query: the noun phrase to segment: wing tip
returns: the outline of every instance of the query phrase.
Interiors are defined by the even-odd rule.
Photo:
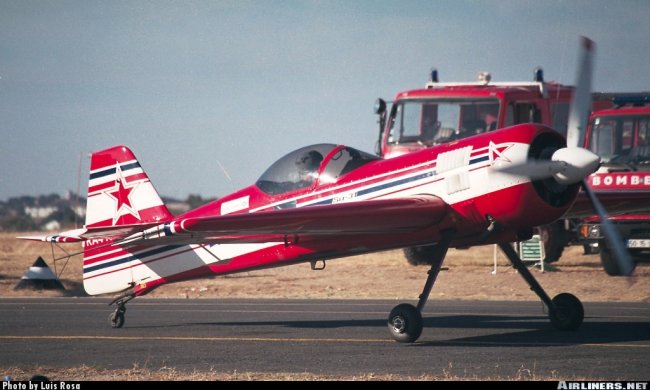
[[[85,241],[83,234],[88,230],[84,229],[76,229],[57,234],[49,235],[43,235],[21,236],[15,237],[18,239],[34,241],[45,242],[51,242],[68,243]]]

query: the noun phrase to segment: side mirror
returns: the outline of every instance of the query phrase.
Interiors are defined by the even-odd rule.
[[[379,98],[375,101],[374,108],[374,113],[378,115],[381,115],[385,113],[386,111],[386,103],[383,99]]]

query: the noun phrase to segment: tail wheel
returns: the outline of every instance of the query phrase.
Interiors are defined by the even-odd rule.
[[[390,312],[388,320],[388,328],[393,338],[397,341],[403,343],[414,343],[420,336],[423,329],[423,323],[420,311],[412,305],[408,304],[401,304],[397,306]]]
[[[116,310],[109,315],[109,320],[111,324],[112,328],[122,328],[125,322],[125,309],[121,308],[118,307]]]
[[[551,323],[556,329],[565,331],[568,330],[577,330],[582,324],[584,317],[584,309],[582,304],[578,298],[571,294],[567,293],[560,293],[551,300],[555,304],[556,310],[550,310],[549,315]]]

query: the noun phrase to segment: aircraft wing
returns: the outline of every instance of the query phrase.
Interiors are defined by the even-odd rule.
[[[206,232],[229,235],[248,234],[359,234],[386,233],[412,230],[426,227],[438,222],[446,212],[447,204],[438,197],[430,196],[415,197],[334,204],[254,213],[205,218],[187,218],[176,223],[182,231],[190,233]]]
[[[405,198],[387,199],[303,207],[251,213],[208,217],[183,218],[145,230],[127,237],[123,240],[123,244],[142,245],[148,240],[153,240],[158,244],[162,240],[177,243],[197,243],[204,239],[211,242],[255,242],[274,240],[287,235],[311,235],[380,234],[386,234],[413,231],[431,226],[439,222],[448,211],[448,205],[439,197],[423,195]]]
[[[357,234],[386,234],[412,231],[428,227],[439,222],[447,214],[448,205],[441,199],[434,196],[423,195],[414,197],[342,203],[221,216],[182,218],[161,224],[132,225],[78,229],[52,235],[17,237],[23,239],[52,242],[78,242],[99,238],[112,239],[114,244],[128,246],[136,245],[185,244],[195,244],[203,242],[235,242],[240,243],[274,241],[286,235],[334,235]]]

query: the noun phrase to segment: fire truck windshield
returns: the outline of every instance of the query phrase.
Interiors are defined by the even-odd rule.
[[[650,164],[650,116],[636,116],[626,115],[624,116],[607,116],[594,118],[592,123],[589,144],[591,150],[601,156],[603,162],[608,163],[617,164],[616,163],[632,165],[642,164],[646,165]]]
[[[427,100],[401,100],[393,106],[390,117],[387,143],[392,145],[401,144],[413,144],[430,145],[448,142],[495,129],[498,123],[499,103],[497,99],[431,99]]]

